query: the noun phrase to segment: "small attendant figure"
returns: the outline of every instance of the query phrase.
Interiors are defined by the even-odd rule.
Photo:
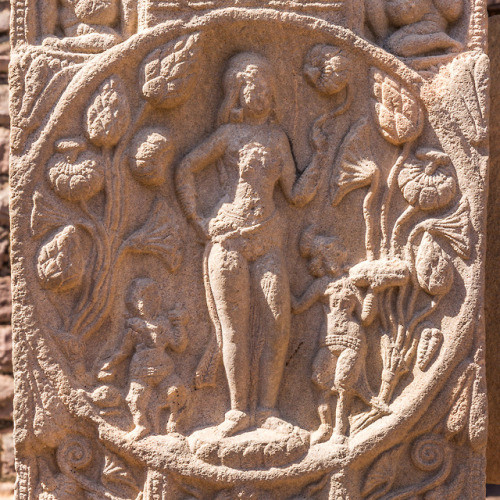
[[[463,0],[387,0],[386,10],[392,24],[399,28],[386,42],[388,49],[397,55],[405,57],[423,56],[438,50],[443,51],[457,52],[462,49],[462,44],[450,37],[447,33],[449,25],[459,19],[463,12]]]
[[[129,434],[130,439],[138,439],[152,432],[161,433],[160,422],[161,410],[169,408],[170,414],[166,429],[167,433],[177,432],[177,421],[186,408],[187,398],[187,389],[175,372],[174,363],[167,351],[181,352],[187,347],[186,312],[178,308],[169,312],[168,318],[159,314],[161,305],[156,285],[151,279],[142,278],[134,280],[131,286],[126,304],[132,317],[127,320],[125,333],[114,356],[102,366],[98,377],[103,383],[116,379],[116,367],[127,358],[131,357],[129,368],[129,390],[126,399],[130,409],[135,427]]]
[[[293,313],[299,314],[307,310],[318,301],[322,304],[326,320],[322,328],[319,349],[313,363],[312,381],[320,390],[318,412],[321,424],[318,430],[313,433],[311,440],[312,444],[321,443],[329,439],[340,444],[344,443],[349,429],[349,415],[353,398],[358,396],[368,405],[373,395],[366,380],[365,369],[365,361],[367,350],[364,328],[356,317],[361,311],[360,292],[343,270],[346,258],[346,251],[335,237],[317,236],[309,228],[301,239],[301,254],[311,260],[309,266],[311,274],[317,278],[300,298],[293,300]],[[336,396],[335,418],[332,402]]]

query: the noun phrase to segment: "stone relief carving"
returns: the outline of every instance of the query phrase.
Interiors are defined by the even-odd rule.
[[[42,44],[47,47],[73,52],[94,53],[100,52],[109,48],[137,32],[137,6],[129,0],[103,0],[98,2],[86,0],[51,0],[42,4],[39,11],[40,19],[40,33],[43,39]]]
[[[463,47],[462,43],[454,38],[451,32],[455,23],[459,21],[464,12],[464,0],[427,0],[416,2],[405,0],[397,0],[381,1],[375,0],[375,2],[369,1],[365,3],[368,15],[367,23],[372,34],[383,40],[385,45],[390,52],[403,57],[412,57],[439,52],[459,52]]]
[[[484,481],[485,401],[481,297],[486,166],[488,60],[484,53],[484,5],[461,1],[352,1],[219,5],[92,2],[28,5],[26,17],[15,17],[12,88],[13,136],[13,262],[15,313],[18,498],[201,499],[394,499],[481,498]],[[34,7],[44,14],[33,20]]]

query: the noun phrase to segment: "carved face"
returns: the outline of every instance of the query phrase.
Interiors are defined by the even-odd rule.
[[[240,92],[240,103],[246,114],[252,117],[261,117],[266,116],[270,113],[272,104],[272,94],[270,86],[262,71],[257,66],[251,65],[247,69],[243,77],[243,83]]]
[[[346,259],[346,251],[339,242],[338,239],[333,237],[317,236],[309,265],[310,273],[314,276],[321,277],[327,274],[331,276],[338,276],[341,272]]]
[[[145,278],[141,278],[133,281],[129,290],[126,302],[127,307],[130,313],[148,320],[154,319],[158,314],[160,305],[158,297],[158,290],[155,284],[151,279]]]

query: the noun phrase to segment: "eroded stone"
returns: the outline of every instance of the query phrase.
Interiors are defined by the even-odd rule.
[[[13,13],[12,126],[12,251],[14,298],[18,498],[271,499],[481,498],[484,494],[486,419],[482,310],[488,101],[488,59],[484,53],[486,8],[472,1],[346,0],[331,2],[214,2],[98,1],[29,3]]]

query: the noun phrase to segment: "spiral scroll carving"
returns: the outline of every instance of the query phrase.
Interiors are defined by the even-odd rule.
[[[429,472],[436,470],[442,466],[445,458],[445,454],[446,442],[442,437],[433,435],[435,436],[425,436],[420,438],[414,442],[411,453],[412,462],[418,469]]]
[[[68,470],[66,469],[79,470],[84,469],[89,466],[92,460],[92,450],[87,440],[81,436],[71,436],[64,440],[57,450],[57,463],[61,470]]]

